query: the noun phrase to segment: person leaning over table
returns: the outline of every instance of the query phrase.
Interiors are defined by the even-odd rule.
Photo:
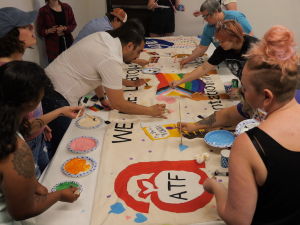
[[[101,105],[106,109],[116,109],[125,113],[139,115],[159,116],[164,118],[165,104],[159,104],[148,107],[135,104],[124,99],[122,86],[123,62],[128,64],[134,59],[138,58],[144,47],[145,39],[143,35],[136,29],[128,29],[124,26],[130,22],[127,23],[115,30],[104,32],[97,32],[86,37],[64,52],[45,69],[46,73],[53,82],[56,94],[45,96],[42,102],[44,111],[51,111],[57,108],[67,105],[76,106],[80,97],[85,95],[94,89],[100,101]],[[56,149],[62,137],[70,124],[70,120],[61,117],[56,120],[51,122],[49,126],[52,130],[54,135],[56,130],[61,135],[52,138],[51,147]],[[104,95],[103,86],[108,98]],[[133,81],[124,80],[128,83],[132,83]]]
[[[39,9],[37,24],[37,28],[39,35],[45,38],[46,51],[48,58],[49,64],[60,54],[71,46],[74,40],[72,34],[71,34],[77,26],[71,6],[65,3],[63,3],[59,0],[45,0],[46,5]]]
[[[254,36],[252,28],[245,16],[245,15],[239,12],[231,10],[222,12],[219,2],[216,0],[207,0],[201,5],[200,9],[203,19],[209,23],[204,26],[203,32],[200,43],[193,52],[190,56],[180,61],[180,65],[182,66],[194,60],[198,57],[202,56],[207,50],[210,44],[213,43],[217,48],[219,45],[219,43],[215,36],[216,26],[218,22],[222,22],[229,19],[236,20],[242,27],[245,33],[250,36]]]
[[[148,3],[148,7],[147,5],[148,10],[152,10],[153,12],[151,19],[150,26],[149,31],[150,29],[150,37],[172,36],[175,31],[175,10],[179,11],[179,8],[180,0],[149,0]],[[157,5],[164,6],[170,7],[168,8],[162,8]],[[183,5],[182,11],[185,11],[185,7]]]
[[[50,121],[58,116],[63,115],[67,116],[71,118],[75,118],[78,112],[82,107],[65,107],[32,120],[26,119],[26,114],[37,108],[44,94],[44,90],[53,89],[51,81],[45,74],[44,70],[35,63],[23,61],[12,61],[0,66],[0,122],[1,126],[0,131],[0,175],[1,179],[0,192],[0,224],[5,225],[12,225],[15,220],[24,220],[41,214],[54,204],[59,201],[70,203],[76,201],[79,196],[76,192],[77,188],[69,188],[59,191],[48,193],[47,188],[40,184],[35,175],[35,165],[33,156],[30,148],[23,137],[38,130]]]
[[[243,71],[242,84],[242,90],[249,105],[255,110],[262,109],[267,113],[265,120],[258,126],[238,136],[235,140],[231,149],[229,164],[229,182],[228,189],[223,185],[214,179],[209,178],[204,181],[204,189],[208,192],[215,195],[217,204],[217,211],[221,218],[228,224],[241,224],[266,225],[271,224],[282,225],[299,223],[300,207],[298,201],[300,197],[300,181],[294,177],[300,172],[299,164],[300,158],[299,128],[300,124],[300,106],[295,98],[296,86],[299,77],[297,65],[300,58],[294,49],[295,45],[292,32],[281,26],[273,26],[264,36],[263,41],[250,50],[247,54],[248,59]]]
[[[215,36],[218,40],[220,44],[209,59],[201,66],[195,69],[187,76],[182,79],[175,81],[171,81],[169,85],[173,88],[180,85],[191,81],[199,78],[203,76],[207,73],[214,69],[219,64],[224,61],[227,66],[235,76],[236,76],[241,80],[243,68],[246,62],[246,58],[242,56],[249,50],[253,43],[260,41],[257,38],[244,34],[241,25],[237,21],[233,20],[227,20],[222,22],[218,22],[216,26],[217,27],[216,31]],[[239,89],[237,88],[233,88],[229,90],[229,95],[234,98]]]
[[[236,0],[218,0],[221,6],[221,9],[222,11],[233,10],[237,11],[237,5]],[[196,17],[200,16],[201,14],[200,10],[197,10],[192,14]]]

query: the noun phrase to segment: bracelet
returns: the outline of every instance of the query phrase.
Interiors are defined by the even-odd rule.
[[[100,102],[108,98],[105,96],[104,96],[100,98],[99,99]]]

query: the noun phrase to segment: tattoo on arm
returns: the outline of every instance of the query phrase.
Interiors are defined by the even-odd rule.
[[[21,147],[15,151],[13,160],[12,161],[14,168],[18,173],[19,176],[23,176],[25,179],[28,178],[30,179],[31,178],[35,176],[35,169],[33,156],[30,148],[26,142],[22,143]]]
[[[200,120],[197,122],[199,125],[203,125],[212,126],[216,121],[216,112],[213,113],[213,114],[206,118],[202,120]]]
[[[43,194],[45,195],[37,195],[34,197],[36,202],[37,203],[41,201],[44,203],[47,197],[47,194]]]
[[[36,126],[39,126],[37,127],[42,128],[44,125],[44,121],[38,118],[33,121],[33,125],[32,128]]]

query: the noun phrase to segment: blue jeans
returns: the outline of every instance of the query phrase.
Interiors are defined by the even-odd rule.
[[[42,173],[49,163],[49,159],[48,157],[46,145],[44,139],[44,133],[41,133],[40,135],[33,139],[27,142],[27,143],[30,147],[33,155],[35,164],[36,178],[38,179]]]
[[[64,116],[60,116],[55,119],[46,125],[50,127],[52,131],[51,148],[48,152],[49,159],[51,160],[54,155],[59,144],[70,124],[72,120],[69,118]],[[44,96],[42,100],[42,105],[44,114],[48,113],[55,110],[65,106],[69,106],[69,104],[67,100],[63,98],[59,97],[48,96]]]

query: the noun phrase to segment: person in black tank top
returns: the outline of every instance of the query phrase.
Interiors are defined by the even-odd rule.
[[[229,182],[228,189],[223,185],[214,179],[208,178],[204,184],[204,190],[215,195],[217,204],[217,210],[221,218],[228,224],[277,225],[287,225],[300,224],[300,205],[297,201],[300,197],[300,182],[296,177],[300,170],[300,144],[299,140],[300,132],[300,106],[295,99],[295,94],[298,77],[297,63],[300,58],[294,49],[295,44],[292,32],[281,26],[273,26],[264,36],[263,41],[255,45],[246,55],[248,59],[243,71],[242,82],[245,99],[255,112],[259,109],[266,112],[266,117],[262,118],[263,122],[257,127],[237,137],[232,147],[229,162]]]
[[[175,18],[174,11],[179,9],[180,0],[149,0],[148,4],[148,8],[149,10],[153,10],[153,13],[150,24],[150,37],[172,36],[175,30]],[[182,10],[183,12],[184,10],[184,6]]]

